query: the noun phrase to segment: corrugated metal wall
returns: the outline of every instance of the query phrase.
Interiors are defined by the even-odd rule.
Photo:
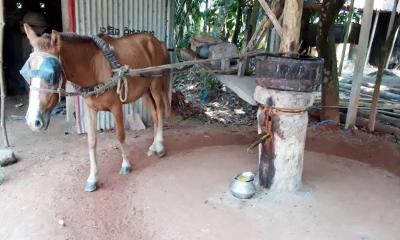
[[[147,31],[154,32],[155,36],[161,41],[166,42],[169,48],[173,48],[172,43],[173,30],[171,26],[173,23],[173,0],[76,0],[76,30],[78,34],[87,35],[92,35],[104,31],[110,35],[121,36],[125,33],[136,31]],[[151,118],[146,109],[141,99],[133,104],[125,104],[124,111],[125,118],[135,112],[139,114],[145,123],[151,123]],[[105,130],[114,128],[114,122],[111,113],[107,112],[99,112],[97,119],[97,128]],[[82,133],[86,132],[85,114],[83,104],[83,99],[80,97],[74,110],[79,113],[77,125],[78,132]]]

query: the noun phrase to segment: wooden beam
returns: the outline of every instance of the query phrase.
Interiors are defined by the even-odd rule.
[[[0,94],[1,100],[0,115],[0,125],[2,129],[3,138],[4,146],[5,148],[9,147],[9,142],[6,128],[5,115],[5,96],[6,98],[5,90],[5,86],[3,68],[3,52],[4,28],[5,24],[4,11],[4,0],[0,0]]]
[[[285,6],[283,10],[283,35],[281,39],[280,50],[281,53],[289,54],[298,54],[301,25],[301,19],[303,8],[303,0],[285,0]]]
[[[226,56],[221,58],[215,58],[186,61],[177,63],[154,66],[144,68],[134,69],[129,68],[126,72],[126,75],[131,76],[139,76],[144,73],[158,74],[161,72],[159,71],[174,69],[181,69],[187,66],[198,64],[203,65],[201,64],[209,63],[215,61],[222,61],[226,60]],[[264,51],[256,50],[254,51],[253,51],[238,55],[229,57],[229,59],[238,59],[248,57],[250,57],[255,56],[266,53]]]
[[[62,28],[63,32],[69,32],[70,30],[70,21],[68,11],[68,0],[61,0],[61,6],[62,24]]]
[[[360,96],[360,90],[364,75],[364,65],[367,53],[368,42],[371,25],[373,12],[374,0],[365,0],[364,9],[360,34],[359,39],[359,44],[357,49],[358,57],[355,64],[355,69],[353,77],[349,108],[347,113],[345,127],[346,129],[354,127],[357,117],[357,109]]]
[[[257,0],[261,3],[260,4],[264,10],[274,26],[277,32],[280,35],[281,39],[283,35],[283,31],[281,26],[277,18],[266,2],[265,0]]]
[[[247,51],[251,51],[257,48],[261,40],[266,34],[267,31],[272,28],[273,24],[271,18],[266,17],[264,18],[263,18],[246,47],[243,49],[242,53],[246,53]],[[273,15],[271,16],[280,17],[281,17],[284,5],[285,0],[276,0],[274,1],[273,1],[271,6]],[[238,66],[238,76],[243,76],[247,67],[247,58],[240,60]],[[278,20],[279,26],[280,24]]]

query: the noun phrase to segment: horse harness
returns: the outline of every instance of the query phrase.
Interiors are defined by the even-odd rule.
[[[83,88],[75,84],[73,84],[75,92],[68,92],[62,88],[62,81],[60,81],[61,73],[66,80],[66,76],[59,57],[49,53],[40,51],[36,51],[32,53],[20,71],[20,73],[28,83],[33,90],[46,93],[55,93],[59,94],[59,98],[60,100],[62,95],[67,96],[81,96],[85,97],[90,96],[98,96],[116,87],[116,91],[120,98],[121,102],[126,102],[128,95],[128,82],[126,77],[129,73],[130,67],[126,65],[121,65],[113,49],[113,47],[98,35],[91,36],[91,37],[97,48],[101,50],[104,56],[110,64],[112,69],[112,75],[109,80],[92,87]],[[59,84],[57,89],[48,89],[31,86],[30,81],[33,77],[38,77],[43,80],[47,84],[52,85]],[[44,58],[43,62],[40,64],[39,69],[31,69],[29,62],[30,57],[38,55]],[[163,76],[163,74],[142,73],[139,76],[148,78],[159,77]]]

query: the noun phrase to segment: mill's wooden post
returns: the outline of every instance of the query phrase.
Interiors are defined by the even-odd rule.
[[[280,48],[280,53],[291,54],[297,54],[299,47],[299,42],[301,26],[301,21],[303,5],[303,0],[286,0],[285,5],[283,11],[283,23],[282,27],[283,31]]]
[[[256,66],[257,86],[254,97],[260,105],[257,116],[259,133],[264,133],[270,136],[264,143],[260,144],[259,153],[259,180],[261,186],[276,191],[294,191],[299,189],[301,185],[305,142],[308,120],[307,108],[313,104],[314,98],[312,91],[316,90],[320,83],[323,66],[323,60],[318,58],[304,59],[298,57],[299,43],[303,0],[286,0],[283,15],[282,35],[280,49],[282,56],[264,56],[256,58]]]
[[[4,145],[6,148],[10,146],[9,145],[7,133],[5,123],[5,115],[4,117],[5,111],[5,105],[4,107],[5,101],[5,90],[3,72],[3,50],[4,28],[5,24],[4,19],[4,1],[0,0],[0,95],[1,99],[0,114],[0,124],[2,129]],[[1,163],[0,166],[0,185],[3,181],[4,177],[3,171],[2,173]]]
[[[2,130],[4,145],[4,147],[8,148],[9,146],[8,135],[7,135],[5,119],[5,87],[3,71],[3,50],[4,30],[5,23],[4,14],[4,1],[0,0],[0,67],[0,90],[1,104],[0,111],[1,115],[0,119],[0,123]]]

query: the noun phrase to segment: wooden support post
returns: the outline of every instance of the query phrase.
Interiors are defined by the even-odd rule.
[[[376,31],[376,29],[380,14],[380,10],[377,10],[376,13],[372,30],[371,38],[370,39],[368,48],[366,57],[365,66],[367,66],[369,61],[369,58],[372,46]]]
[[[10,147],[9,146],[9,142],[6,128],[5,115],[5,84],[3,70],[3,51],[4,29],[5,24],[4,13],[4,1],[0,0],[0,89],[1,105],[0,114],[1,114],[0,118],[0,123],[2,130],[4,146],[6,148]]]
[[[362,81],[364,76],[364,69],[365,61],[367,53],[368,41],[369,38],[372,19],[373,12],[374,0],[365,0],[363,17],[362,18],[362,22],[359,40],[359,44],[357,49],[358,55],[355,65],[355,69],[353,77],[351,94],[350,101],[346,118],[345,129],[354,127],[357,117],[357,111],[360,94],[360,90]]]
[[[341,75],[343,67],[344,59],[346,52],[349,35],[351,29],[352,19],[354,11],[354,0],[352,0],[349,11],[346,25],[344,39],[342,52],[339,66],[338,73],[339,77]]]
[[[281,40],[280,49],[281,53],[289,54],[293,54],[297,55],[299,48],[299,43],[301,24],[301,19],[303,7],[303,0],[286,0],[284,9],[283,10],[283,35]]]

